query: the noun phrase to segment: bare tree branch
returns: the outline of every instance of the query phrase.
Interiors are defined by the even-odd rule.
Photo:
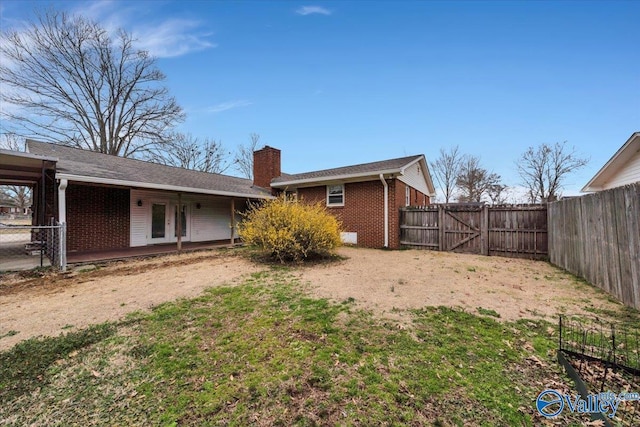
[[[571,173],[583,167],[588,163],[589,159],[580,157],[574,148],[567,150],[566,141],[561,143],[557,142],[553,145],[543,144],[536,148],[530,147],[522,155],[516,164],[522,182],[529,190],[530,203],[543,202],[556,200],[560,194],[564,179]]]
[[[494,205],[498,205],[507,203],[508,196],[509,196],[508,192],[509,188],[505,185],[498,183],[494,184],[490,184],[486,191],[486,195],[490,201]]]
[[[204,172],[213,173],[224,173],[231,165],[228,159],[231,153],[226,151],[222,143],[217,141],[206,138],[201,141],[190,134],[179,133],[175,133],[170,136],[170,141],[165,144],[160,148],[149,151],[142,157],[146,160],[161,164]]]
[[[460,192],[458,199],[459,202],[481,202],[484,196],[486,196],[490,190],[495,189],[500,185],[501,178],[498,174],[492,173],[481,167],[479,157],[467,155],[462,159],[458,176],[457,175],[456,184]]]
[[[31,189],[29,186],[19,185],[0,185],[0,195],[12,202],[23,212],[31,205]],[[26,140],[14,134],[8,133],[4,133],[0,135],[0,148],[9,150],[22,152],[26,151]]]
[[[3,117],[14,125],[21,134],[76,147],[109,154],[131,157],[165,141],[165,132],[184,118],[183,112],[162,82],[166,77],[156,68],[156,61],[146,52],[134,49],[132,36],[121,29],[114,38],[97,23],[85,18],[51,10],[41,14],[25,31],[3,33],[0,42],[0,83],[3,87],[1,101],[11,106],[2,110]]]
[[[445,199],[445,203],[449,203],[452,197],[456,187],[456,182],[460,169],[463,156],[459,153],[459,148],[457,145],[454,147],[450,147],[448,151],[443,148],[440,149],[440,155],[435,161],[431,162],[431,169],[434,174]]]
[[[243,176],[249,179],[253,179],[253,152],[256,151],[259,141],[260,135],[256,133],[251,133],[249,136],[249,141],[247,145],[239,145],[234,157],[234,163],[236,168],[241,174]]]

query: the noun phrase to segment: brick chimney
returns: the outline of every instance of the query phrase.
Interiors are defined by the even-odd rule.
[[[272,179],[281,176],[281,150],[266,145],[265,147],[253,152],[253,181],[254,185],[268,189],[271,189],[270,184]]]

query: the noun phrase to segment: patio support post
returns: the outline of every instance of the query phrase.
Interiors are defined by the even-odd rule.
[[[38,225],[42,226],[46,225],[45,222],[45,195],[46,191],[45,168],[45,161],[43,160],[41,164],[41,172],[39,194],[39,199]]]
[[[182,250],[182,210],[181,193],[178,193],[178,201],[177,210],[175,218],[177,222],[176,226],[177,242],[177,250],[180,251]]]
[[[389,243],[389,210],[388,205],[389,207],[388,185],[385,179],[383,174],[380,174],[379,177],[383,185],[384,191],[384,247],[388,249]]]
[[[231,198],[231,212],[230,233],[230,244],[234,246],[235,222],[235,199]]]

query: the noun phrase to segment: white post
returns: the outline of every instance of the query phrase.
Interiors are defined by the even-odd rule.
[[[235,234],[235,201],[232,197],[231,202],[231,217],[230,230],[231,228],[230,235],[231,233],[230,240],[230,244],[233,246],[235,242],[234,236]]]
[[[174,227],[177,231],[177,250],[180,251],[182,250],[182,204],[181,193],[178,193],[178,204],[176,209],[178,213],[175,215],[175,219],[177,222]]]
[[[59,257],[60,263],[59,267],[62,272],[66,271],[67,264],[66,247],[66,223],[59,223],[60,228],[58,229],[59,241]]]
[[[56,229],[59,238],[58,247],[59,256],[58,257],[60,266],[58,266],[62,272],[66,271],[67,264],[66,243],[66,189],[68,185],[67,179],[60,179],[58,186],[58,224],[61,228]]]
[[[388,198],[388,185],[385,180],[383,174],[380,174],[379,177],[383,185],[384,189],[384,247],[388,249],[389,243],[389,229]]]

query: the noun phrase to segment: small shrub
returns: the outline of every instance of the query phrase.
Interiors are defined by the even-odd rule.
[[[298,262],[314,256],[324,256],[330,254],[331,250],[340,245],[340,223],[334,216],[330,215],[320,203],[310,204],[292,200],[282,196],[276,199],[267,201],[261,204],[251,205],[248,211],[243,214],[244,218],[238,226],[238,233],[245,243],[257,246],[274,258],[283,263],[289,261]]]

